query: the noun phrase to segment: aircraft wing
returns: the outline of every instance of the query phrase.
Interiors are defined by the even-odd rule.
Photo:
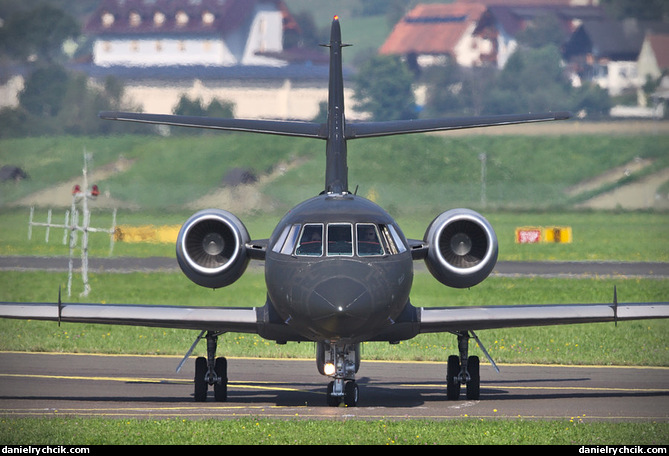
[[[104,304],[33,303],[0,302],[0,318],[26,319],[65,322],[139,326],[231,332],[258,333],[259,309],[250,307],[199,307],[152,305]]]
[[[99,113],[99,117],[106,120],[113,120],[166,125],[236,131],[258,133],[326,139],[327,135],[323,124],[310,122],[290,121],[221,118],[192,116],[170,115],[104,111]]]
[[[618,305],[615,301],[611,304],[573,304],[551,305],[523,305],[501,306],[423,308],[419,308],[420,333],[441,332],[452,332],[513,327],[558,325],[567,324],[605,322],[614,322],[626,320],[669,318],[669,302],[643,303],[627,303]]]

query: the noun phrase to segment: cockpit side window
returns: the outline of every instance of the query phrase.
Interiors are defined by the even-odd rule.
[[[387,225],[380,225],[381,232],[386,245],[390,254],[397,254],[398,252],[397,248],[390,232]]]
[[[353,256],[353,240],[352,225],[343,223],[341,224],[328,224],[328,230],[327,243],[328,247],[327,254],[329,256]]]
[[[398,253],[402,253],[406,251],[407,249],[397,229],[394,225],[389,225],[390,232],[395,243],[398,251]]]
[[[322,256],[323,252],[323,224],[306,224],[303,229],[299,244],[296,250],[296,255],[305,256]]]
[[[299,232],[300,226],[299,224],[295,224],[286,226],[279,237],[276,243],[272,249],[275,252],[290,255],[292,254]]]
[[[392,225],[380,225],[382,236],[388,248],[390,254],[394,255],[405,252],[407,249],[400,236],[396,228]]]
[[[380,240],[376,225],[372,224],[356,224],[357,244],[357,252],[359,256],[374,256],[383,255],[384,253]]]

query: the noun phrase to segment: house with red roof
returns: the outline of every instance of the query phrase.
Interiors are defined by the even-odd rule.
[[[455,61],[460,65],[469,67],[480,65],[489,60],[496,50],[494,37],[478,31],[478,24],[487,9],[485,5],[474,3],[454,3],[450,4],[419,4],[410,11],[397,23],[388,37],[379,50],[380,55],[401,55],[407,58],[410,65],[420,67],[442,64],[449,60]]]
[[[510,55],[517,49],[517,36],[540,17],[550,15],[555,17],[568,37],[583,20],[602,20],[605,16],[604,10],[587,0],[576,2],[571,0],[461,0],[451,4],[420,4],[407,13],[395,27],[379,50],[381,54],[403,55],[414,69],[452,61],[462,66],[469,67],[492,65],[502,69]]]

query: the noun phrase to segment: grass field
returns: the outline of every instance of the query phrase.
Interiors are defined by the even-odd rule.
[[[311,420],[274,420],[252,417],[241,417],[235,420],[198,420],[172,419],[156,420],[79,418],[66,417],[45,419],[12,419],[0,418],[0,444],[31,443],[69,445],[331,445],[597,445],[667,445],[669,426],[665,423],[622,423],[584,422],[579,416],[569,420],[543,421],[466,419],[441,421],[431,420]]]
[[[548,211],[537,212],[515,211],[483,211],[495,229],[500,245],[500,260],[507,261],[529,260],[596,261],[640,261],[669,262],[669,243],[669,213],[637,212],[625,212],[613,213],[606,212]],[[69,247],[63,244],[63,230],[50,230],[49,243],[45,242],[46,229],[38,227],[33,228],[32,239],[28,240],[28,224],[30,212],[28,208],[0,209],[0,255],[65,256],[69,254]],[[181,225],[195,211],[138,211],[118,210],[117,224],[134,226],[151,225]],[[524,226],[568,226],[572,228],[573,240],[567,244],[544,243],[531,245],[515,243],[515,229]],[[113,249],[113,256],[147,257],[154,256],[174,256],[174,246],[169,244],[136,244],[116,242]],[[281,215],[256,214],[239,215],[253,239],[262,239],[270,236]],[[408,238],[422,239],[426,228],[440,212],[424,212],[419,214],[401,216],[396,219]],[[89,240],[89,252],[91,256],[104,257],[109,255],[110,245],[109,235],[92,233]],[[106,209],[92,212],[92,226],[110,228],[112,223],[112,213]],[[36,208],[34,221],[43,222],[47,221],[47,210]],[[65,210],[53,210],[53,223],[62,223]]]
[[[567,195],[571,187],[638,159],[646,159],[651,164],[613,183],[620,185],[669,166],[669,135],[574,135],[537,137],[521,136],[483,136],[452,137],[436,135],[414,135],[350,142],[349,147],[349,189],[375,200],[396,217],[408,217],[463,206],[491,211],[501,209],[568,209],[585,195]],[[233,168],[248,168],[264,179],[255,186],[263,195],[262,207],[245,200],[245,213],[256,212],[282,214],[299,201],[318,194],[324,187],[324,146],[322,141],[234,134],[214,135],[165,137],[147,136],[126,136],[103,138],[64,137],[0,140],[0,162],[22,167],[31,177],[25,181],[0,183],[0,205],[6,205],[81,175],[84,149],[93,156],[92,169],[116,164],[122,156],[125,170],[104,176],[97,184],[117,201],[120,207],[129,206],[146,210],[177,210],[220,188],[224,175]],[[486,153],[485,188],[482,184],[481,153]],[[239,192],[234,199],[249,199],[247,194]],[[610,183],[598,191],[611,189]],[[597,188],[584,196],[597,194]]]
[[[596,324],[492,330],[479,334],[496,361],[502,362],[625,365],[654,365],[669,366],[669,321],[659,320],[610,324]],[[469,290],[457,290],[443,287],[426,272],[416,274],[411,302],[418,306],[572,303],[611,302],[614,285],[618,287],[619,301],[631,298],[640,301],[661,301],[669,295],[669,280],[641,279],[585,279],[491,278]],[[81,324],[64,324],[59,327],[49,322],[10,320],[0,320],[0,350],[168,354],[179,355],[185,352],[197,335],[197,331]],[[75,276],[72,302],[133,303],[201,306],[214,304],[223,306],[262,305],[265,299],[264,277],[262,271],[253,269],[232,286],[213,292],[195,285],[179,273],[92,274],[90,278],[92,293],[88,298],[78,298],[77,291],[82,286]],[[363,345],[363,359],[444,360],[457,351],[456,338],[447,334],[425,334],[396,345],[369,342]],[[52,301],[56,298],[58,287],[66,277],[66,273],[0,271],[0,281],[7,284],[0,293],[0,300],[37,302]],[[279,345],[250,334],[230,334],[219,339],[219,351],[229,356],[290,357],[311,358],[314,353],[314,345],[307,343]],[[204,345],[200,344],[198,353],[204,354]],[[642,344],[632,344],[629,340],[640,340]]]

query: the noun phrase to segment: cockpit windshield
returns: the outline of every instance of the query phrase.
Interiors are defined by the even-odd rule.
[[[344,223],[340,224],[328,224],[327,251],[327,256],[353,256],[353,233],[351,224]]]
[[[341,222],[325,224],[319,223],[309,223],[302,225],[290,225],[285,227],[273,248],[274,252],[290,255],[320,257],[324,255],[329,256],[357,256],[361,257],[391,255],[403,253],[406,249],[395,227],[391,225],[378,225],[374,223],[360,223],[354,224]]]
[[[303,228],[299,243],[296,250],[296,255],[317,256],[322,256],[323,252],[323,224],[307,224]]]
[[[357,251],[359,256],[366,256],[383,255],[384,253],[378,231],[377,226],[373,224],[356,224],[357,234]]]

